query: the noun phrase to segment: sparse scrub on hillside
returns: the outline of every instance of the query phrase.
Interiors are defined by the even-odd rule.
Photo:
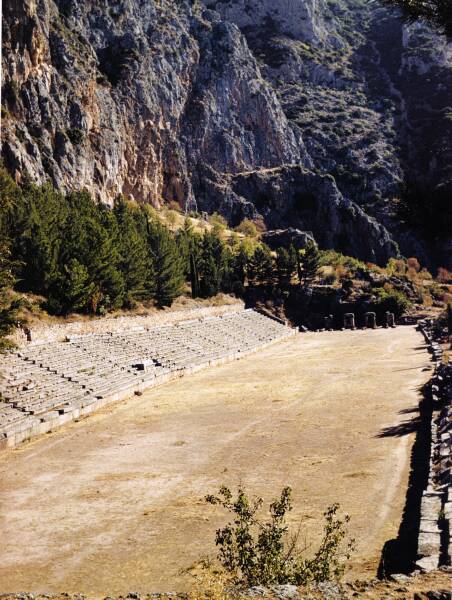
[[[240,486],[235,499],[229,488],[222,486],[218,495],[208,495],[205,500],[211,504],[221,506],[233,515],[233,520],[216,532],[216,544],[218,548],[218,561],[231,576],[234,583],[241,587],[249,587],[258,585],[285,584],[303,585],[310,582],[337,580],[343,575],[347,562],[354,548],[354,540],[347,537],[348,514],[340,519],[338,503],[327,508],[324,514],[323,536],[319,545],[313,553],[307,544],[300,545],[300,528],[294,532],[290,530],[287,519],[292,509],[291,487],[285,487],[282,491],[280,497],[270,504],[268,519],[262,519],[259,514],[263,503],[262,498],[251,499]],[[309,556],[305,556],[309,548]]]
[[[216,212],[211,215],[209,215],[208,219],[209,223],[220,230],[224,230],[227,226],[227,222],[225,218],[221,215]]]
[[[250,237],[254,237],[254,238],[258,236],[258,231],[257,227],[255,223],[249,219],[245,218],[235,229],[235,231],[242,234]]]

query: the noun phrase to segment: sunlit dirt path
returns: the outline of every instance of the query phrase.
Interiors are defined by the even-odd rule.
[[[403,509],[409,472],[409,458],[414,436],[410,422],[415,418],[420,386],[429,378],[429,359],[420,334],[411,327],[386,330],[303,334],[244,359],[190,376],[146,393],[0,456],[0,591],[82,592],[98,597],[131,591],[161,591],[183,589],[186,581],[179,571],[202,555],[214,552],[214,531],[227,517],[201,500],[205,494],[216,491],[221,483],[233,486],[242,481],[249,492],[259,494],[269,501],[287,484],[293,487],[295,507],[291,517],[295,524],[302,520],[306,538],[316,540],[324,508],[335,500],[352,516],[351,532],[358,540],[357,552],[352,561],[353,575],[374,575],[384,541],[396,536]]]

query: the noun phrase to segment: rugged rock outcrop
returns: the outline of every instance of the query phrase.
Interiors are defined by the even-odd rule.
[[[424,56],[421,66],[413,54],[398,52],[399,63],[383,56],[384,44],[379,49],[377,27],[371,37],[373,12],[354,0],[327,2],[323,0],[237,0],[230,2],[207,0],[111,0],[101,3],[90,0],[11,0],[4,6],[3,152],[5,165],[18,178],[28,177],[39,183],[50,180],[61,190],[85,187],[100,201],[111,203],[117,193],[158,206],[173,199],[188,210],[221,211],[234,225],[244,217],[261,215],[269,227],[293,226],[312,230],[320,244],[381,262],[397,253],[396,240],[408,254],[414,248],[421,259],[426,250],[394,214],[395,201],[405,177],[401,143],[397,140],[394,95],[399,113],[408,114],[408,104],[392,80],[404,76],[409,89],[411,72],[435,74],[435,80],[449,69],[448,47],[443,44],[441,58]],[[382,84],[376,84],[374,96],[366,73],[375,73],[374,65],[363,65],[365,60],[377,62],[390,93],[381,95]],[[441,143],[433,136],[429,172],[436,173],[442,158],[436,157],[447,133],[441,130]],[[408,34],[392,16],[402,42],[409,45]],[[436,112],[440,111],[445,94],[438,92]],[[440,184],[447,180],[447,167],[442,165]],[[411,160],[424,160],[426,149]],[[418,114],[420,106],[413,104],[413,113]],[[405,118],[403,131],[411,130]]]
[[[297,249],[304,249],[310,244],[316,244],[315,240],[311,232],[289,227],[290,228],[282,229],[268,230],[262,234],[262,239],[264,243],[274,250],[283,247],[288,248],[291,244]]]

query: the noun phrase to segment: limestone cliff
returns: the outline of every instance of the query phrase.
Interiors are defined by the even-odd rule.
[[[423,256],[426,246],[401,225],[394,208],[409,166],[429,159],[427,169],[437,185],[447,183],[449,175],[442,147],[449,132],[438,118],[429,145],[414,153],[406,138],[419,114],[421,100],[412,89],[419,77],[428,78],[436,103],[431,110],[442,114],[450,80],[449,47],[434,47],[421,59],[410,48],[412,29],[403,28],[396,17],[383,12],[392,41],[387,45],[375,22],[379,9],[370,9],[355,0],[228,0],[106,0],[10,0],[4,5],[3,92],[3,154],[5,165],[18,178],[26,176],[39,183],[50,180],[61,190],[85,187],[100,201],[111,203],[118,193],[158,206],[173,199],[189,210],[221,211],[234,225],[245,216],[262,216],[269,227],[291,226],[312,230],[319,244],[382,263],[397,252],[396,241],[402,244],[402,251]],[[443,79],[444,93],[438,90],[438,79]]]

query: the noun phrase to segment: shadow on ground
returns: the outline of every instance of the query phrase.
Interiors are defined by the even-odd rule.
[[[405,409],[400,413],[419,413],[413,418],[395,426],[384,428],[377,436],[381,438],[390,437],[400,437],[415,432],[416,436],[411,455],[411,465],[409,482],[403,515],[397,538],[388,540],[383,547],[378,572],[378,577],[383,578],[394,573],[410,573],[415,567],[419,529],[422,494],[428,483],[429,466],[431,439],[431,424],[432,412],[431,403],[428,396],[428,384],[422,388],[423,397],[417,409]]]

